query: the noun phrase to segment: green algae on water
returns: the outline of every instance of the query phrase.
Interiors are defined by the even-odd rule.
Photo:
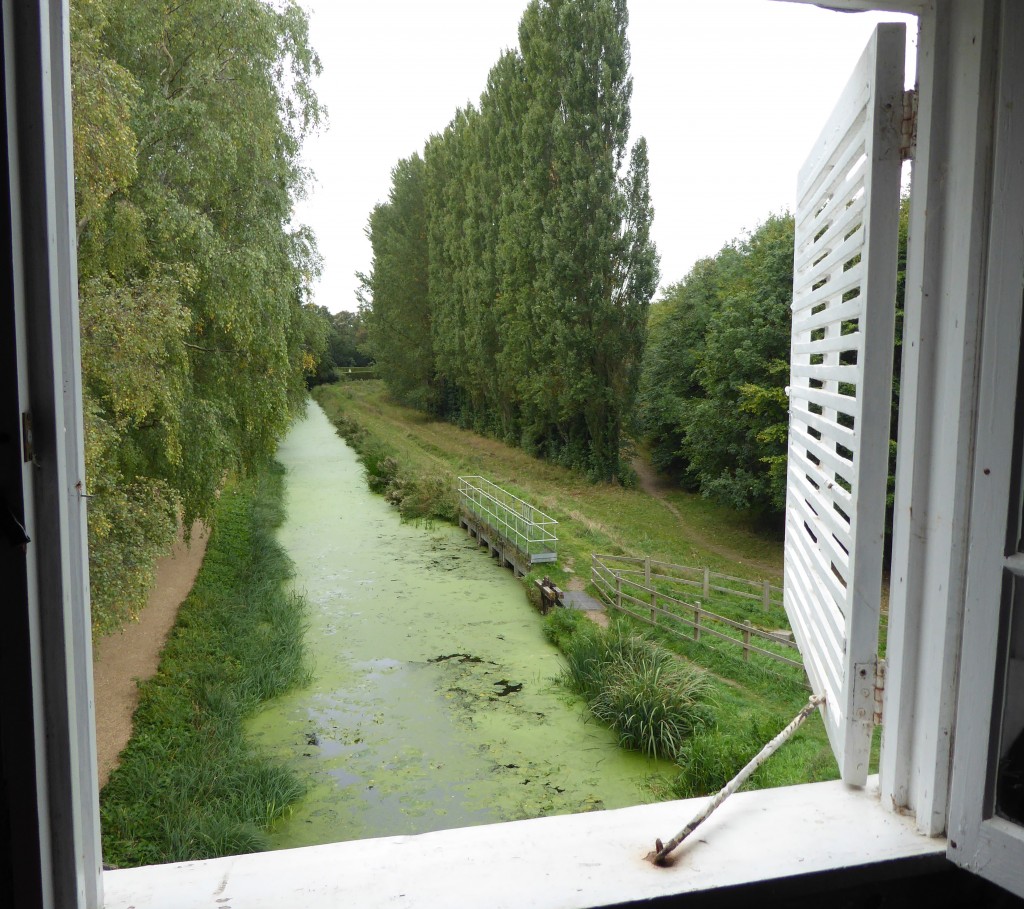
[[[428,529],[403,523],[395,511],[366,488],[359,461],[334,431],[319,405],[312,403],[281,445],[278,457],[287,469],[286,518],[278,537],[296,565],[295,586],[309,602],[307,644],[313,666],[311,686],[273,701],[248,726],[258,745],[286,759],[310,781],[309,794],[274,831],[274,845],[284,847],[431,830],[628,805],[646,801],[650,776],[671,770],[669,765],[618,749],[613,732],[591,721],[554,681],[561,667],[556,649],[543,638],[540,618],[527,601],[521,585],[457,529],[446,525]]]

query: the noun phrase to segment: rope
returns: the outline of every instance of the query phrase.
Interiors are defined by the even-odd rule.
[[[820,695],[812,695],[808,702],[791,722],[750,761],[738,773],[726,786],[722,788],[684,828],[665,845],[660,839],[656,839],[653,863],[664,866],[669,855],[734,792],[741,787],[751,774],[767,760],[781,745],[785,743],[819,706],[825,703],[825,697]]]

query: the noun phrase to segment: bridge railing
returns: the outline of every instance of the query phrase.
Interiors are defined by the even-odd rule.
[[[458,490],[461,507],[475,518],[491,527],[528,557],[532,563],[553,562],[557,560],[557,536],[555,532],[558,522],[532,505],[480,476],[459,476],[458,481]]]

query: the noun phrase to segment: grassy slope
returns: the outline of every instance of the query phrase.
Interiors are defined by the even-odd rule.
[[[644,491],[588,482],[584,477],[533,457],[520,450],[389,402],[379,381],[326,385],[317,390],[317,397],[331,418],[346,410],[371,433],[394,450],[401,464],[417,469],[462,474],[481,474],[527,499],[559,520],[559,566],[550,575],[556,580],[567,581],[567,568],[587,576],[591,552],[643,555],[680,564],[703,565],[743,577],[782,583],[782,542],[758,536],[750,519],[683,491],[669,496],[684,517],[683,522]],[[764,565],[747,565],[752,560]]]
[[[345,413],[392,453],[405,470],[454,478],[460,474],[480,474],[525,498],[560,521],[558,566],[543,565],[536,575],[547,574],[563,587],[587,582],[592,552],[646,556],[672,563],[700,566],[746,578],[782,583],[782,541],[762,537],[746,517],[679,490],[667,494],[678,515],[643,490],[592,483],[563,468],[536,459],[522,451],[389,402],[380,381],[321,386],[316,396],[332,420]],[[718,705],[716,729],[694,740],[684,760],[687,771],[665,791],[683,796],[716,789],[792,717],[806,701],[806,691],[779,675],[706,646],[678,641],[659,635],[662,641],[696,662],[706,665],[716,675],[713,694]],[[782,785],[837,776],[820,719],[816,717],[753,779],[754,785]],[[757,623],[759,606],[752,604],[751,618]]]
[[[303,681],[302,602],[284,588],[292,566],[272,534],[282,518],[283,469],[276,465],[258,480],[225,490],[217,505],[216,522],[196,584],[181,608],[176,625],[164,650],[157,675],[142,685],[133,735],[101,798],[104,861],[118,867],[188,860],[267,849],[263,832],[304,790],[299,778],[281,765],[253,752],[243,736],[242,720],[262,702]]]

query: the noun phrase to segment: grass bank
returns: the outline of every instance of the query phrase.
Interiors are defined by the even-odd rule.
[[[528,500],[559,520],[558,564],[540,566],[535,576],[548,575],[565,590],[587,586],[592,552],[634,556],[710,569],[753,580],[782,584],[782,539],[764,533],[750,518],[679,490],[657,498],[641,489],[598,484],[497,441],[430,418],[389,401],[382,382],[339,383],[317,389],[316,396],[329,417],[360,453],[371,485],[381,484],[385,494],[393,474],[430,480],[430,484],[451,491],[459,474],[480,474]],[[625,637],[644,633],[681,658],[702,666],[708,673],[707,695],[714,706],[713,717],[702,717],[699,727],[682,737],[674,758],[681,767],[677,778],[661,783],[665,797],[686,797],[717,790],[806,704],[807,693],[798,677],[749,662],[705,635],[700,642],[683,641],[623,616],[612,614],[613,632]],[[746,785],[755,788],[835,778],[838,774],[820,718],[816,715]],[[760,626],[769,618],[756,602],[726,599],[720,604],[708,600],[707,609]],[[785,617],[773,609],[769,622],[785,628]],[[565,654],[570,629],[557,641]],[[435,510],[440,517],[450,508],[448,502]]]
[[[267,849],[265,830],[304,792],[300,779],[281,764],[254,752],[244,738],[242,722],[260,703],[304,681],[303,648],[303,603],[284,586],[292,571],[290,561],[272,534],[282,520],[283,469],[274,463],[261,477],[226,490],[218,503],[214,529],[194,588],[182,605],[156,675],[142,685],[132,737],[100,798],[104,861],[117,867],[198,859]]]
[[[546,572],[563,587],[573,575],[588,577],[591,552],[644,556],[678,564],[699,565],[745,578],[782,583],[782,539],[765,535],[752,518],[683,491],[666,493],[675,511],[639,488],[593,483],[568,469],[534,458],[521,450],[390,402],[381,381],[362,381],[318,387],[313,393],[333,423],[349,423],[368,445],[375,446],[409,475],[441,477],[451,483],[459,474],[480,474],[527,500],[559,520],[559,561]]]

